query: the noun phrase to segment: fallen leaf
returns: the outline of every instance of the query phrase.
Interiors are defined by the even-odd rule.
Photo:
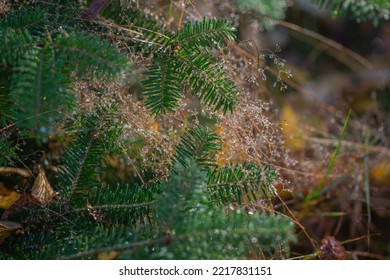
[[[390,161],[382,160],[384,161],[382,161],[375,165],[370,169],[370,179],[379,184],[385,185],[389,185],[390,183]]]
[[[17,233],[22,231],[23,229],[21,225],[19,223],[10,221],[0,221],[0,244],[2,244],[8,236],[9,237],[12,233],[16,232]]]
[[[38,169],[39,173],[33,185],[31,190],[31,194],[42,206],[46,206],[48,203],[52,202],[53,199],[56,195],[56,193],[51,186],[41,165],[38,165]]]
[[[322,244],[320,248],[320,252],[319,257],[320,260],[344,260],[346,256],[346,253],[344,248],[341,243],[341,242],[337,241],[333,236],[328,236],[324,238],[323,238],[321,242]]]
[[[7,209],[19,199],[21,195],[17,192],[6,189],[4,186],[0,181],[0,208],[5,209]]]

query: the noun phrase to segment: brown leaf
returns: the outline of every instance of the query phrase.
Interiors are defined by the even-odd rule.
[[[22,232],[23,229],[21,225],[18,223],[10,221],[0,221],[0,244],[2,244],[8,236],[15,232],[17,233]]]
[[[31,190],[31,194],[41,205],[45,206],[49,203],[52,202],[53,199],[56,195],[56,193],[51,186],[48,180],[44,171],[40,165],[38,165],[38,169],[39,173],[37,177]]]
[[[91,20],[96,18],[98,14],[104,10],[109,3],[109,1],[107,0],[93,0],[89,6],[87,11],[83,14],[82,18]]]
[[[321,240],[322,246],[321,244],[319,258],[321,260],[344,260],[346,256],[346,253],[344,248],[340,242],[336,240],[333,236],[328,236]]]

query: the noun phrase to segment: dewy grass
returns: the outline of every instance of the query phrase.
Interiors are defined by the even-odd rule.
[[[306,202],[310,201],[320,195],[325,183],[326,183],[333,168],[341,146],[341,143],[344,137],[348,123],[351,111],[351,109],[348,113],[344,122],[343,128],[337,145],[333,153],[327,169],[326,173],[321,182],[318,188],[306,196],[305,201]]]

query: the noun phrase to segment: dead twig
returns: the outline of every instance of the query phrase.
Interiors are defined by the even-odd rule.
[[[280,20],[274,20],[273,23],[278,26],[282,27],[291,31],[293,31],[291,34],[299,38],[305,37],[305,38],[311,38],[315,40],[320,42],[326,46],[322,48],[325,52],[334,57],[343,63],[350,68],[355,71],[359,71],[363,69],[373,69],[372,64],[366,59],[350,49],[322,35],[310,30],[292,23]]]

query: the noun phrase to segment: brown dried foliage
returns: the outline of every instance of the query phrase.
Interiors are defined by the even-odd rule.
[[[321,240],[322,246],[321,244],[319,258],[321,260],[344,260],[346,257],[346,253],[344,248],[343,245],[332,236],[328,236]]]

